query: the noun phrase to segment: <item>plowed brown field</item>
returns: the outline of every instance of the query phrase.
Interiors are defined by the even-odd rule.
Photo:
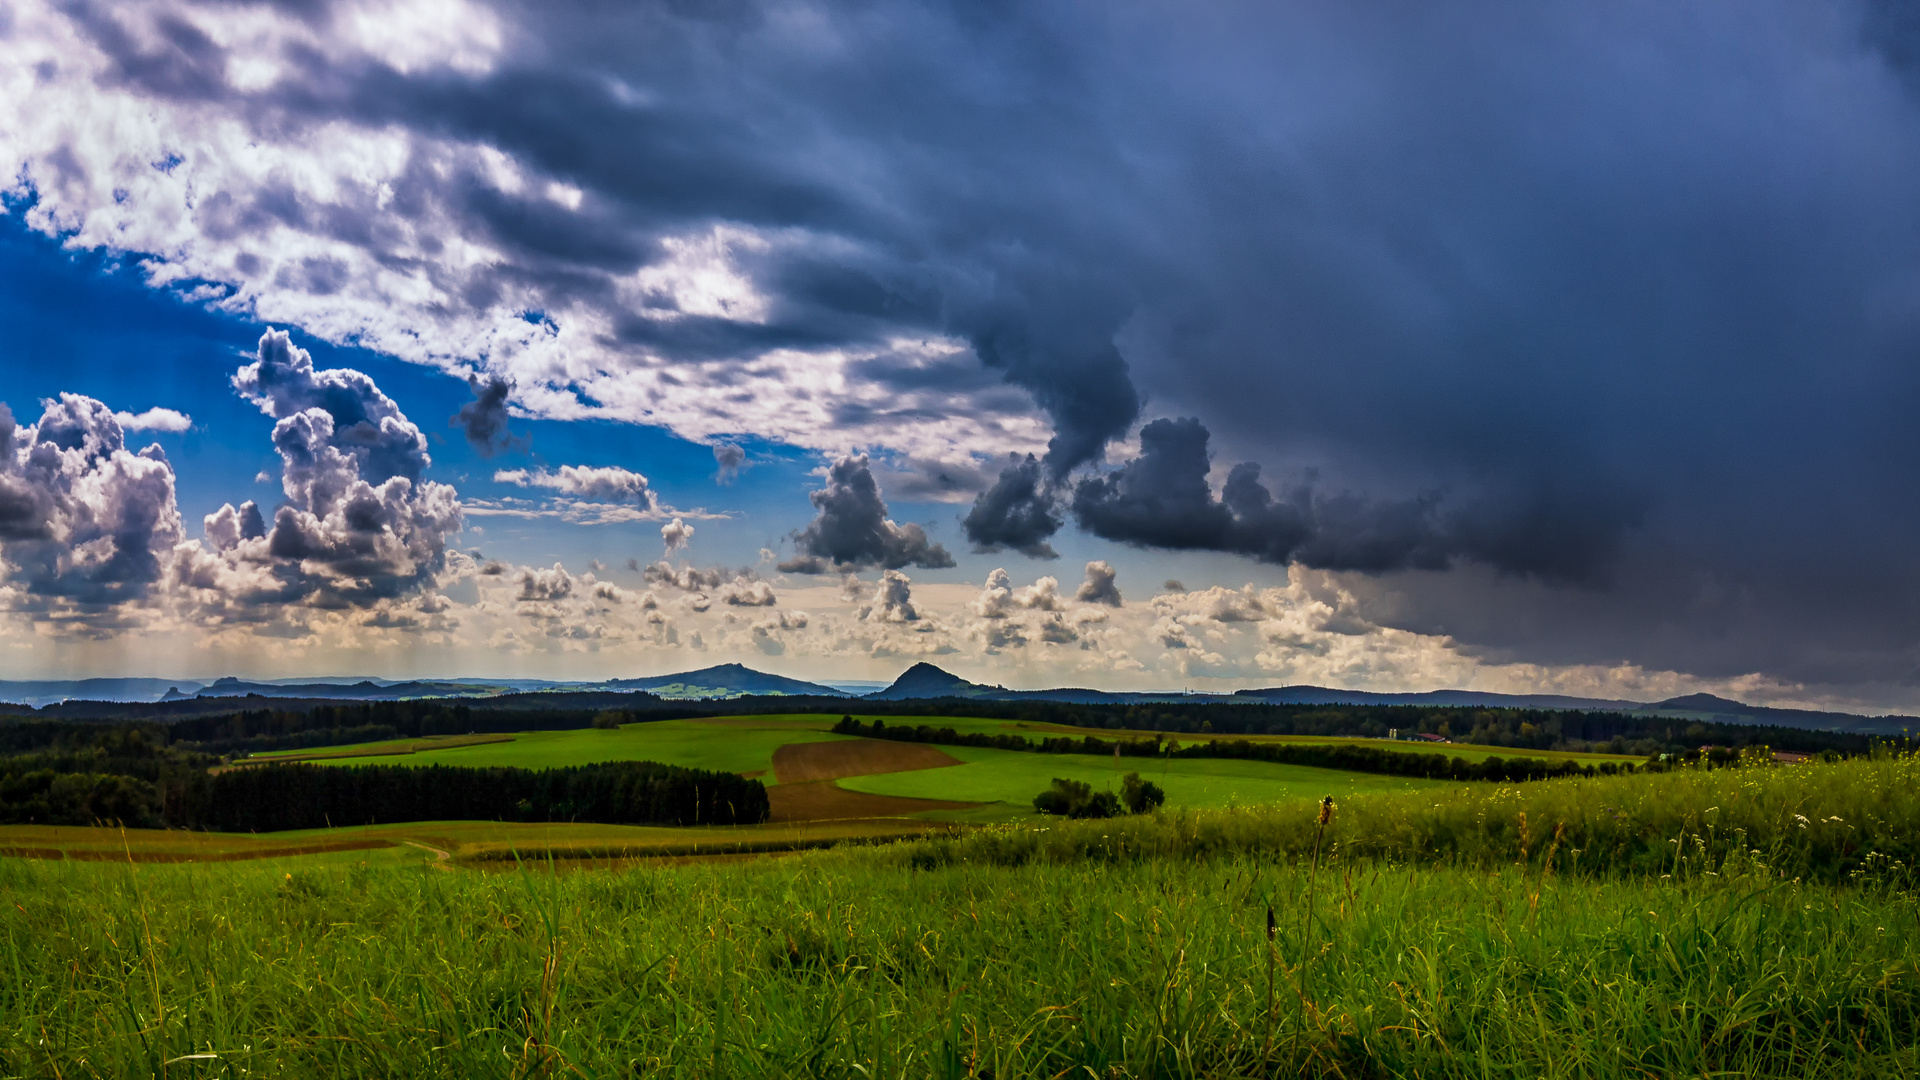
[[[802,783],[782,783],[768,789],[772,822],[816,821],[899,817],[924,811],[969,809],[984,804],[876,795],[842,790],[830,779]]]
[[[772,761],[779,784],[802,783],[856,776],[928,769],[963,764],[959,760],[933,746],[871,739],[844,739],[824,742],[795,743],[783,746],[774,751]]]

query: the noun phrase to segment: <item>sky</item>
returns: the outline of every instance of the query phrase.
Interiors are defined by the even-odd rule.
[[[1007,687],[1473,689],[1652,700],[1702,690],[1765,703],[1914,711],[1920,690],[1920,19],[1895,2],[1341,3],[537,2],[9,3],[0,3],[0,677],[640,677],[733,661],[813,680],[887,679],[918,660]]]

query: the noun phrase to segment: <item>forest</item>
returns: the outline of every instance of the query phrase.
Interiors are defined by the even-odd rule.
[[[120,728],[100,732],[94,744],[0,757],[0,824],[86,825],[109,820],[131,827],[162,827],[261,832],[334,826],[449,819],[678,825],[759,823],[769,815],[764,785],[734,774],[644,762],[621,762],[552,769],[365,766],[337,767],[289,763],[219,767],[220,759],[194,750],[158,746],[138,730]]]

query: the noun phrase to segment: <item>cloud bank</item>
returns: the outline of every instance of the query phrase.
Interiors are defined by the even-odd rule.
[[[1358,609],[1398,631],[1445,635],[1504,663],[1611,665],[1905,692],[1920,673],[1920,504],[1908,496],[1920,451],[1910,359],[1920,340],[1920,255],[1904,240],[1920,217],[1920,85],[1913,28],[1878,3],[1620,4],[1602,9],[1392,5],[1388,16],[1315,0],[1178,10],[1159,5],[757,4],[579,9],[515,3],[396,4],[383,34],[343,4],[232,8],[179,2],[132,6],[16,4],[0,46],[0,145],[12,214],[73,246],[129,253],[155,289],[481,380],[468,433],[494,439],[485,389],[510,381],[515,409],[542,419],[601,417],[658,425],[709,446],[746,434],[773,444],[955,480],[971,546],[1046,558],[1066,528],[1142,548],[1213,552],[1342,575]],[[423,502],[424,449],[359,391],[263,365],[251,393],[280,422],[321,410],[286,431],[291,512],[313,518],[292,583],[354,604],[434,563],[433,553],[353,553],[349,520],[326,524],[353,483],[414,485],[374,515],[389,529]],[[16,446],[3,512],[25,532],[72,522],[101,555],[9,553],[18,587],[75,604],[150,588],[135,552],[152,535],[74,510],[97,473],[104,491],[158,483],[160,461],[106,448],[32,474]],[[810,567],[932,568],[951,555],[863,501],[851,473],[797,542]],[[221,526],[252,544],[241,507]]]

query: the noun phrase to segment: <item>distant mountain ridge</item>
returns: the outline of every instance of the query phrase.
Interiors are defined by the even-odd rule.
[[[188,692],[197,691],[203,684],[197,681],[131,677],[125,678],[106,677],[71,680],[0,680],[0,700],[37,707],[73,699],[124,702],[148,702],[160,700],[169,689],[177,687],[190,688]]]
[[[351,683],[323,682],[290,684],[249,682],[227,676],[202,688],[193,696],[202,698],[251,696],[359,700],[397,700],[428,697],[461,697],[492,696],[506,687],[449,682],[422,682],[380,683],[369,679]]]
[[[467,678],[395,682],[377,679],[249,680],[228,677],[209,682],[147,678],[0,681],[0,701],[38,709],[100,711],[84,703],[159,703],[169,707],[243,697],[289,701],[364,701],[439,698],[478,699],[511,697],[535,703],[580,694],[615,695],[642,692],[673,700],[719,700],[747,696],[790,696],[883,702],[941,699],[1105,705],[1236,703],[1558,709],[1656,714],[1680,718],[1891,735],[1920,728],[1920,718],[1894,715],[1875,717],[1846,713],[1752,705],[1704,693],[1650,702],[1543,694],[1507,694],[1449,689],[1411,693],[1358,691],[1307,685],[1246,689],[1227,694],[1172,692],[1113,692],[1073,687],[1021,691],[975,683],[925,661],[909,666],[892,683],[865,695],[823,684],[762,672],[734,662],[660,676],[584,681]]]
[[[1651,702],[1542,694],[1520,695],[1461,690],[1441,690],[1412,693],[1354,691],[1306,685],[1241,690],[1230,694],[1110,692],[1078,688],[1020,691],[973,683],[924,661],[909,668],[887,689],[866,696],[866,700],[885,701],[945,698],[1003,701],[1052,701],[1081,704],[1240,703],[1414,706],[1476,708],[1523,708],[1646,713],[1738,723],[1891,734],[1920,727],[1920,719],[1895,715],[1876,717],[1845,713],[1750,705],[1704,693]]]
[[[1296,685],[1276,688],[1238,690],[1232,696],[1237,699],[1251,699],[1282,704],[1420,705],[1450,707],[1494,707],[1596,710],[1637,710],[1647,708],[1646,703],[1622,699],[1599,699],[1559,695],[1517,695],[1449,689],[1407,693],[1389,693],[1345,690],[1308,685]]]

